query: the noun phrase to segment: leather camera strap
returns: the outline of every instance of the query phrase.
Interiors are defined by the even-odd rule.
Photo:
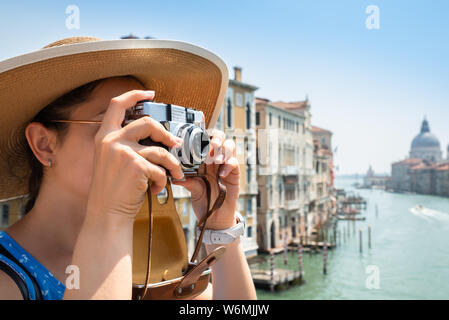
[[[221,181],[219,175],[222,165],[221,163],[217,170],[217,174],[216,179],[218,187],[218,195],[211,209],[210,207],[211,197],[211,186],[205,175],[199,177],[205,182],[207,201],[207,210],[204,216],[200,220],[197,225],[201,229],[199,238],[196,244],[194,252],[191,259],[192,264],[196,259],[201,247],[202,241],[206,227],[206,223],[208,219],[215,211],[221,207],[226,197],[226,187]],[[211,253],[198,264],[193,266],[190,264],[189,269],[176,289],[182,288],[179,290],[175,290],[175,294],[179,296],[186,294],[193,290],[196,282],[205,270],[219,259],[225,251],[225,247],[219,247]],[[152,198],[150,188],[148,188],[147,192],[149,215],[149,235],[147,256],[148,256],[147,263],[145,283],[140,296],[139,300],[144,298],[147,292],[150,275],[151,259],[151,249],[153,229]]]
[[[152,200],[150,187],[148,187],[147,194],[148,203],[149,217],[148,222],[149,220],[149,234],[148,241],[147,260],[147,264],[145,282],[143,289],[143,291],[139,298],[139,300],[143,299],[145,296],[147,292],[147,288],[149,280],[150,275],[151,259],[151,253],[150,255],[151,249],[153,230],[153,223],[152,204]]]
[[[201,177],[204,182],[206,187],[207,203],[207,211],[205,215],[201,218],[197,225],[200,229],[200,234],[193,254],[190,262],[195,262],[198,254],[201,247],[202,241],[206,227],[207,220],[215,211],[221,207],[226,197],[226,187],[222,183],[219,175],[222,165],[219,165],[217,172],[217,177],[216,177],[218,188],[218,194],[216,199],[211,209],[210,207],[211,193],[211,186],[205,175]]]

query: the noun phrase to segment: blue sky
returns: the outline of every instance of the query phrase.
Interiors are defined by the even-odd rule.
[[[326,1],[133,1],[75,1],[20,1],[2,2],[0,9],[1,60],[40,48],[54,40],[77,35],[86,35],[109,39],[115,39],[130,32],[141,37],[149,35],[161,39],[173,39],[191,42],[209,49],[223,58],[233,77],[232,66],[237,65],[243,67],[243,80],[259,87],[256,96],[285,101],[302,100],[308,95],[312,104],[313,123],[334,132],[334,146],[338,146],[336,161],[341,173],[365,172],[370,163],[377,172],[390,171],[390,163],[407,156],[412,138],[418,133],[422,119],[426,115],[433,133],[437,135],[445,152],[449,139],[449,107],[449,1],[356,0]],[[380,10],[380,30],[370,30],[365,27],[366,7],[375,4]],[[80,10],[80,30],[70,30],[65,27],[66,9],[70,5],[77,5]]]

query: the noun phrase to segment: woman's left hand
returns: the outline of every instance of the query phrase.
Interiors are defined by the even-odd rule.
[[[235,143],[229,139],[225,140],[225,135],[222,131],[214,130],[212,139],[210,145],[211,146],[206,163],[207,163],[206,170],[207,179],[210,183],[211,187],[211,201],[210,205],[212,206],[218,194],[217,176],[217,172],[220,168],[219,176],[222,184],[226,186],[226,197],[222,206],[211,215],[207,220],[206,228],[218,230],[230,228],[236,224],[235,213],[239,196],[240,174],[239,164],[235,155]],[[207,202],[206,187],[204,181],[200,178],[186,178],[186,181],[173,181],[173,184],[179,185],[185,187],[191,194],[192,206],[199,221],[208,209]]]

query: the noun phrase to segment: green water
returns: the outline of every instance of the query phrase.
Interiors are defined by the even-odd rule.
[[[257,290],[258,299],[449,299],[449,198],[419,195],[394,194],[379,190],[356,190],[350,186],[355,180],[341,178],[336,180],[336,187],[354,191],[368,200],[367,210],[363,212],[367,221],[349,222],[349,234],[344,242],[343,232],[348,234],[348,221],[339,221],[338,226],[341,236],[339,246],[328,254],[327,276],[322,273],[323,262],[322,254],[303,254],[303,266],[306,283],[301,286],[293,286],[284,291],[273,293],[263,290]],[[298,269],[297,255],[289,252],[287,268]],[[363,229],[363,253],[359,252],[359,228]],[[283,255],[276,255],[276,267],[284,268]],[[367,246],[367,226],[371,224],[371,250]],[[377,275],[373,273],[372,265],[378,272],[378,289],[371,278]],[[418,211],[413,209],[418,203],[425,209]],[[376,204],[378,208],[378,215],[376,218]]]

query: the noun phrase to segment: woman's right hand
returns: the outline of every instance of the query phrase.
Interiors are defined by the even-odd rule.
[[[179,161],[168,151],[161,147],[140,145],[138,141],[147,137],[156,142],[160,142],[169,147],[173,147],[181,144],[182,140],[176,137],[164,128],[162,124],[148,116],[140,118],[123,127],[121,125],[124,119],[126,110],[141,100],[154,99],[154,91],[132,90],[112,99],[104,116],[102,124],[95,137],[95,148],[93,172],[88,201],[88,206],[93,206],[97,211],[134,217],[143,203],[148,186],[153,194],[161,192],[167,183],[166,168],[175,179],[182,179],[183,175]]]

